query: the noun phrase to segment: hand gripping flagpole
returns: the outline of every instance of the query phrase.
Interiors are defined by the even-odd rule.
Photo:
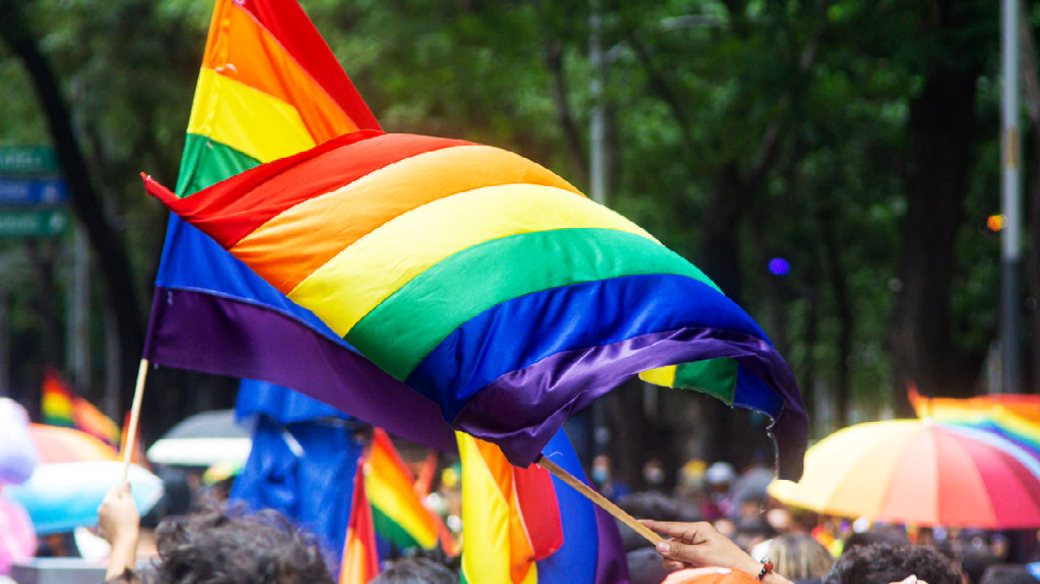
[[[130,418],[124,430],[126,438],[123,448],[123,483],[126,483],[128,479],[129,468],[136,439],[143,392],[149,363],[147,359],[141,359],[131,411]]]
[[[563,481],[627,526],[642,536],[655,546],[664,541],[662,537],[637,521],[636,519],[586,484],[544,456],[540,456],[535,462]]]

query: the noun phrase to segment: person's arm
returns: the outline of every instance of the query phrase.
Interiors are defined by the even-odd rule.
[[[656,549],[664,558],[664,568],[670,572],[685,568],[709,566],[738,569],[757,577],[762,570],[764,564],[756,560],[710,524],[705,522],[690,523],[684,522],[661,522],[649,520],[641,520],[649,529],[671,539],[658,545]],[[762,578],[763,584],[791,584],[790,581],[775,572],[771,571]]]
[[[140,527],[140,516],[130,493],[130,485],[125,483],[119,487],[113,487],[108,493],[98,509],[99,526],[102,537],[111,544],[111,553],[105,581],[121,576],[129,575],[126,580],[137,581],[132,575],[136,564],[136,551]]]

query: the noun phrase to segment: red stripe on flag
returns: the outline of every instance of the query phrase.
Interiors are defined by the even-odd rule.
[[[563,534],[559,506],[550,473],[540,466],[532,465],[527,468],[514,467],[514,490],[520,513],[532,547],[535,561],[548,557],[563,545]]]
[[[378,122],[309,18],[296,2],[252,0],[235,0],[236,4],[251,14],[324,89],[360,129],[381,130]]]
[[[229,248],[269,220],[301,202],[336,189],[383,167],[416,155],[448,147],[472,144],[465,141],[406,134],[384,134],[372,131],[359,131],[338,137],[304,152],[253,168],[182,199],[149,178],[145,178],[146,190],[179,215],[209,235],[225,248]]]

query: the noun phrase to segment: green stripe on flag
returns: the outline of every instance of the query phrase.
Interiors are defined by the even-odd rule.
[[[188,133],[181,163],[176,192],[180,197],[184,197],[244,171],[259,165],[259,161],[230,147],[215,141],[206,136]]]
[[[738,364],[736,360],[729,358],[719,358],[689,363],[679,364],[676,368],[674,387],[694,390],[703,393],[716,397],[729,405],[733,404],[735,390],[737,379]]]
[[[415,547],[422,547],[419,543],[409,532],[374,505],[372,505],[372,513],[374,529],[379,536],[388,541],[400,549]]]
[[[433,266],[403,286],[363,318],[345,337],[347,341],[380,367],[398,379],[404,380],[425,356],[458,327],[493,306],[528,294],[571,285],[633,275],[672,274],[687,276],[715,287],[705,275],[686,260],[660,244],[641,236],[617,230],[594,228],[571,228],[520,234],[484,242],[460,251]]]

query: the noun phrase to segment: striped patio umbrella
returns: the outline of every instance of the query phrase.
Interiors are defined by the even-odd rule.
[[[806,456],[804,476],[800,482],[776,481],[770,486],[769,493],[786,503],[832,515],[856,517],[866,516],[876,521],[932,526],[950,526],[1004,529],[1040,527],[1040,465],[1031,453],[1000,436],[971,428],[942,425],[929,420],[894,420],[860,424],[843,429],[827,437],[809,449]]]

